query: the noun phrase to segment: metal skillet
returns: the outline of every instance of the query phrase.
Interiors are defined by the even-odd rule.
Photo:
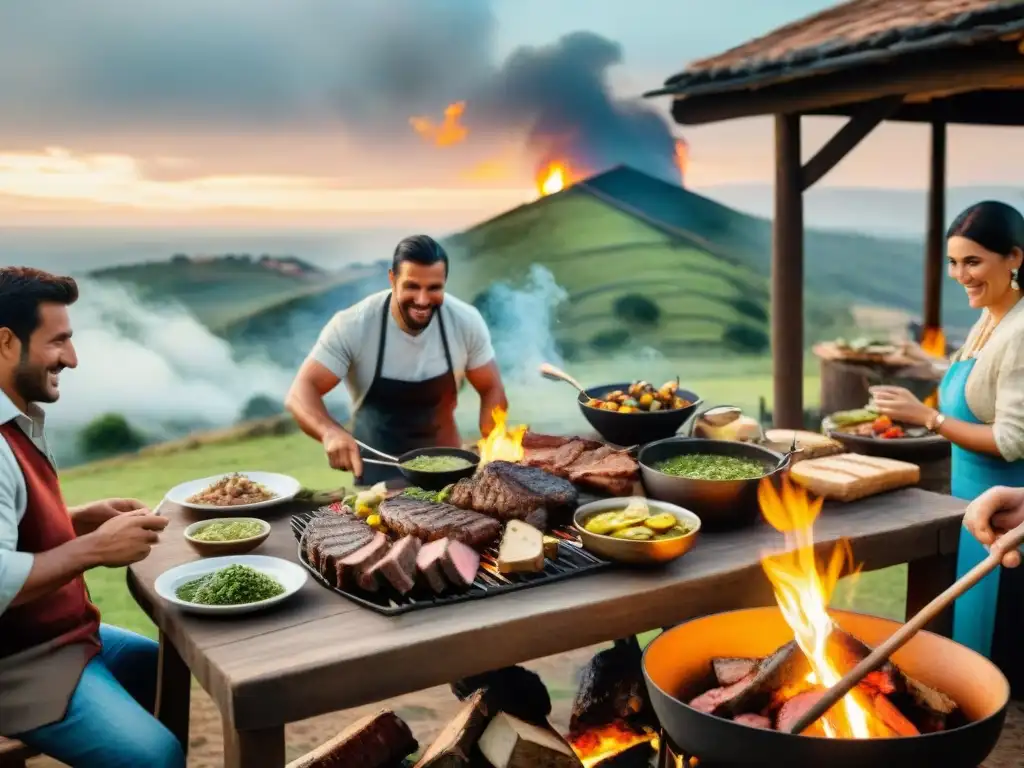
[[[431,447],[416,449],[407,452],[397,457],[382,452],[360,441],[354,441],[363,449],[379,456],[384,460],[363,457],[364,463],[395,467],[411,484],[426,490],[439,490],[464,478],[472,476],[478,468],[480,457],[475,453],[466,449],[451,447]],[[447,456],[465,459],[470,465],[458,469],[438,471],[417,470],[404,466],[405,462],[419,456]]]

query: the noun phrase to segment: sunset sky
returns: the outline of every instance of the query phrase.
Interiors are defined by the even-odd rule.
[[[604,113],[586,86],[592,73],[606,73],[616,111],[696,58],[709,55],[833,3],[815,0],[464,0],[124,0],[76,0],[55,13],[51,3],[0,0],[0,225],[210,223],[377,225],[427,215],[455,223],[480,218],[533,198],[539,149],[528,137],[530,104],[545,103],[569,111],[578,103],[598,121]],[[771,131],[767,120],[754,119],[694,128],[669,127],[691,147],[687,185],[699,189],[734,183],[768,183],[771,178]],[[924,183],[927,134],[920,126],[883,126],[825,180],[830,185],[917,188]],[[950,184],[1020,184],[1024,130],[957,128],[950,131]],[[466,102],[456,130],[446,132],[438,147],[409,124],[414,115],[440,125],[447,104]],[[810,154],[841,122],[809,120],[805,152]],[[607,39],[579,38],[559,54],[544,48],[579,30]],[[542,66],[575,55],[581,69],[561,66],[552,78]],[[667,116],[667,100],[647,100],[646,106]],[[603,158],[611,139],[599,138]]]

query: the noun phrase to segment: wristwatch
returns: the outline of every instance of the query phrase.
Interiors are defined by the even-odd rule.
[[[936,411],[934,415],[928,421],[925,426],[930,432],[937,432],[946,419],[945,415],[938,411]]]

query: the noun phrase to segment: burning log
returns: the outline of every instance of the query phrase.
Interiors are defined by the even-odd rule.
[[[569,726],[571,738],[588,730],[605,726],[618,721],[624,721],[644,726],[653,726],[656,722],[647,692],[642,670],[642,652],[635,637],[615,642],[614,646],[595,654],[583,671],[580,684],[574,700]]]
[[[441,732],[413,768],[468,768],[471,764],[472,754],[480,737],[487,725],[490,717],[486,691],[478,690],[467,699],[465,705]]]
[[[692,707],[722,717],[730,717],[764,709],[770,705],[780,692],[806,688],[805,681],[811,670],[809,663],[795,641],[791,641],[764,659],[753,660],[752,671],[738,681],[725,687],[712,689],[691,702]],[[732,668],[724,671],[734,674],[740,671],[741,665],[735,663],[737,659],[732,659]]]
[[[576,754],[564,740],[549,728],[542,728],[501,712],[494,717],[481,736],[478,743],[480,752],[494,768],[581,768],[582,764]]]
[[[777,730],[785,732],[791,731],[793,725],[824,695],[820,688],[803,692],[787,700],[779,710],[776,723]],[[813,736],[825,736],[820,719],[804,731],[804,735]]]
[[[384,710],[358,720],[335,737],[309,753],[289,763],[288,768],[350,768],[357,765],[366,768],[390,768],[417,750],[419,746],[408,726],[390,710]]]

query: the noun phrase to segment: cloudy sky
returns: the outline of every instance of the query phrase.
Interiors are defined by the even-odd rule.
[[[689,146],[688,185],[697,188],[771,180],[771,132],[761,118],[681,130],[668,122],[666,101],[636,99],[687,64],[831,4],[822,0],[293,0],[75,0],[49,3],[0,0],[0,224],[317,223],[358,226],[395,223],[411,211],[432,212],[451,221],[480,218],[531,198],[539,165],[562,153],[566,140],[580,145],[580,163],[629,162],[653,173],[670,172],[674,139],[684,136]],[[831,185],[917,187],[924,183],[927,132],[915,126],[886,126],[871,137],[826,180]],[[1006,159],[1024,157],[1024,131],[1001,129],[951,129],[951,184],[1017,184],[1023,168]],[[839,123],[833,120],[811,120],[805,152],[812,152]]]

